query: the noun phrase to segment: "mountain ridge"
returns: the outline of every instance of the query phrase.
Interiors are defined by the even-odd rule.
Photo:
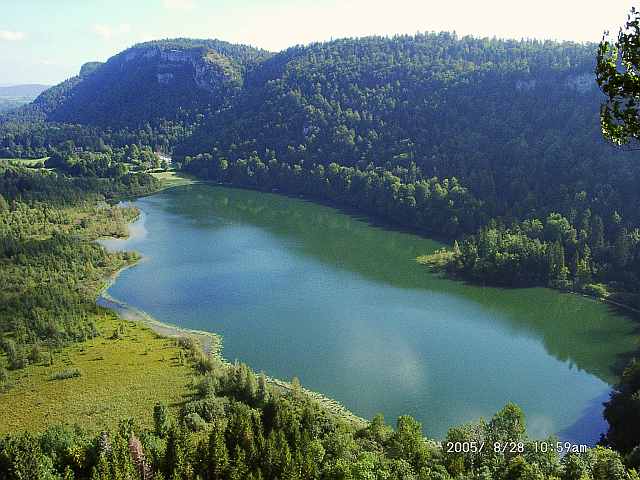
[[[246,84],[249,88],[275,79],[289,64],[312,52],[335,46],[339,48],[351,45],[357,51],[371,44],[385,44],[393,48],[401,48],[404,42],[421,37],[407,35],[390,37],[371,36],[354,39],[349,38],[292,47],[276,53],[217,40],[180,38],[138,43],[122,51],[103,62],[89,62],[83,65],[79,74],[43,92],[27,109],[37,113],[44,120],[112,126],[131,126],[176,116],[175,109],[160,108],[158,112],[147,112],[123,117],[111,115],[109,122],[96,122],[96,110],[86,106],[97,103],[103,108],[108,108],[109,103],[126,102],[137,100],[116,87],[120,83],[128,83],[127,88],[139,96],[141,86],[164,85],[164,95],[175,95],[182,103],[181,108],[200,112],[210,107],[219,108],[226,103],[222,97],[230,97]],[[539,51],[548,48],[574,49],[575,51],[596,49],[594,45],[567,42],[498,40],[478,39],[469,36],[458,39],[455,35],[442,33],[422,35],[423,42],[412,52],[400,52],[400,56],[410,54],[423,55],[429,41],[440,38],[452,38],[456,41],[469,43],[475,50],[476,58],[465,62],[463,68],[473,64],[499,64],[494,58],[499,52],[491,52],[483,59],[478,56],[478,46],[497,42],[507,52],[528,45],[540,45]],[[525,91],[535,87],[538,81],[530,76],[516,80],[520,89]],[[164,104],[159,97],[146,92],[134,104],[143,102]],[[203,91],[198,99],[184,91],[195,85],[216,98],[209,98]],[[580,88],[587,89],[589,81],[577,80]],[[524,58],[527,66],[536,64],[536,58]],[[183,88],[170,88],[181,83]]]
[[[137,142],[173,154],[175,163],[204,178],[217,178],[218,164],[260,157],[263,164],[275,158],[287,165],[305,168],[332,163],[365,171],[378,167],[407,183],[432,177],[458,180],[483,201],[489,215],[520,219],[557,210],[558,199],[577,195],[586,188],[597,202],[603,202],[601,216],[612,215],[614,210],[635,220],[632,203],[619,202],[621,191],[636,197],[627,171],[637,170],[625,154],[612,149],[601,139],[598,116],[601,96],[594,78],[596,44],[526,40],[499,40],[440,33],[342,39],[294,47],[275,53],[215,40],[172,39],[133,45],[102,64],[90,63],[83,74],[48,90],[16,116],[35,110],[37,119],[49,121],[25,127],[11,127],[0,142],[5,155],[44,155],[66,138],[89,150]],[[602,188],[589,169],[612,179],[616,189]],[[26,151],[11,146],[24,144],[25,136],[30,138]],[[23,130],[41,129],[37,136]]]

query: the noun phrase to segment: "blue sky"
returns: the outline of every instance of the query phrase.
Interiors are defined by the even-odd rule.
[[[95,60],[103,61],[130,45],[146,40],[175,37],[216,38],[237,43],[245,43],[275,51],[294,45],[335,38],[445,30],[464,35],[592,41],[599,41],[604,30],[617,31],[634,2],[618,0],[545,0],[529,1],[505,0],[220,0],[0,0],[0,84],[35,83],[57,83],[77,73],[83,62]]]

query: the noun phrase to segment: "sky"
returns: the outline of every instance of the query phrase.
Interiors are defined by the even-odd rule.
[[[179,37],[216,38],[234,43],[242,43],[276,51],[295,45],[346,37],[439,31],[455,31],[459,35],[521,39],[528,38],[598,42],[606,29],[615,34],[635,2],[619,0],[354,0],[0,0],[0,85],[31,83],[55,84],[78,73],[81,65],[88,61],[103,61],[133,44],[148,40]]]

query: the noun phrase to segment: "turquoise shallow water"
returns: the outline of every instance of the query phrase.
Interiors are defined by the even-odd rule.
[[[415,262],[415,257],[439,247],[437,243],[414,235],[382,229],[330,208],[283,196],[205,185],[194,185],[176,188],[135,201],[143,213],[129,240],[103,240],[108,248],[137,250],[146,257],[140,264],[123,272],[108,293],[164,322],[223,334],[225,357],[240,360],[275,377],[290,378],[297,375],[305,386],[332,396],[360,416],[370,417],[381,411],[391,423],[400,414],[410,414],[422,421],[427,435],[443,438],[449,426],[491,415],[510,400],[521,405],[527,415],[529,431],[536,438],[555,432],[563,438],[592,444],[605,428],[600,409],[615,378],[610,371],[615,361],[636,347],[633,322],[610,312],[606,306],[585,298],[544,289],[500,289],[471,286],[437,277]]]

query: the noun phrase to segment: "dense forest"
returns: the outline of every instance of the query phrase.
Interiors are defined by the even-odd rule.
[[[228,109],[203,124],[188,141],[176,147],[177,155],[205,153],[199,158],[184,157],[183,168],[206,178],[306,194],[359,208],[394,222],[449,239],[464,239],[465,257],[457,256],[458,273],[482,282],[516,285],[537,285],[594,290],[599,282],[636,294],[638,286],[637,239],[637,163],[627,154],[615,150],[600,138],[598,117],[599,95],[593,76],[594,47],[569,44],[463,39],[444,34],[386,39],[344,40],[291,51],[275,79],[252,79],[258,86]],[[297,182],[281,172],[294,171]],[[225,162],[229,164],[230,176],[223,173]]]
[[[291,391],[282,391],[267,384],[263,376],[257,376],[242,364],[226,365],[211,359],[203,361],[197,346],[189,345],[190,358],[199,371],[197,392],[175,417],[168,414],[166,405],[157,404],[154,410],[155,429],[140,430],[133,419],[124,420],[117,431],[106,431],[95,437],[70,427],[53,427],[39,435],[27,434],[10,436],[0,439],[0,479],[179,479],[183,480],[272,479],[423,479],[427,480],[466,479],[633,480],[639,478],[635,470],[627,470],[616,452],[600,447],[581,453],[568,453],[561,458],[557,451],[567,452],[552,438],[546,444],[527,439],[524,416],[517,406],[508,405],[489,420],[452,428],[442,445],[423,438],[421,425],[410,417],[399,417],[395,429],[385,424],[383,417],[378,415],[367,426],[355,426],[327,414],[294,383]],[[461,451],[464,444],[473,445],[474,452]]]

